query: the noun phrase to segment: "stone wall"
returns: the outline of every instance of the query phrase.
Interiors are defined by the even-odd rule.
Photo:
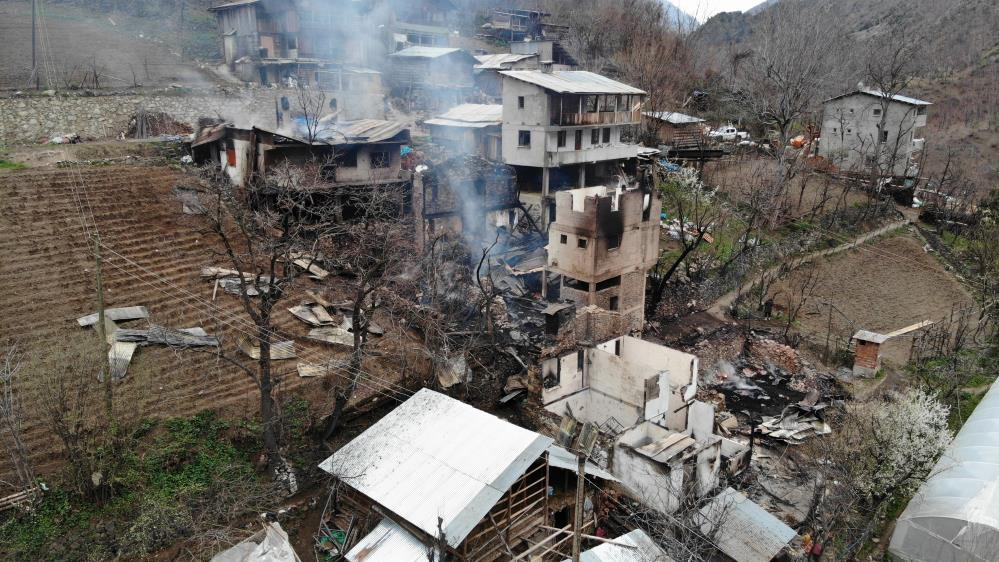
[[[261,88],[224,90],[161,90],[150,92],[134,92],[95,94],[87,92],[71,92],[49,95],[33,93],[0,97],[0,145],[32,144],[43,142],[53,135],[76,133],[85,139],[115,139],[122,132],[127,132],[131,119],[141,107],[148,112],[163,112],[182,122],[194,126],[200,117],[221,117],[241,127],[257,126],[272,129],[276,123],[275,113],[276,101],[287,95],[291,108],[295,107],[296,92]],[[343,118],[350,119],[365,117],[385,118],[380,94],[327,93],[328,98],[337,97]]]

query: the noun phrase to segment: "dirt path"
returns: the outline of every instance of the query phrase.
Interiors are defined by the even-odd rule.
[[[882,227],[868,232],[856,238],[851,242],[827,249],[814,252],[797,259],[794,268],[809,262],[816,258],[828,256],[852,249],[884,234],[911,224],[911,220],[907,219],[891,223]],[[755,282],[754,278],[716,300],[712,306],[705,311],[709,315],[722,322],[728,321],[727,312],[741,294],[751,289]],[[781,266],[775,266],[766,271],[768,275],[777,271]]]

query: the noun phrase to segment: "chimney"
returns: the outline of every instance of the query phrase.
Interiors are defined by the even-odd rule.
[[[554,65],[553,61],[548,60],[546,61],[540,61],[540,67],[542,72],[550,75],[553,71],[553,65]]]

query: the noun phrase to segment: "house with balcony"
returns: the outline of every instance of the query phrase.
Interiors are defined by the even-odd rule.
[[[366,67],[373,61],[380,60],[386,49],[377,32],[379,24],[377,12],[367,13],[361,3],[344,0],[332,0],[325,2],[310,2],[303,0],[235,0],[208,9],[216,17],[226,69],[239,79],[264,85],[323,85],[336,78],[343,66]]]
[[[555,207],[552,193],[565,189],[612,183],[624,174],[634,174],[640,147],[629,140],[628,129],[641,123],[641,107],[646,95],[644,91],[592,72],[552,70],[550,64],[543,70],[522,70],[500,71],[503,78],[503,104],[502,153],[504,162],[517,168],[521,191],[540,192],[544,224],[549,224],[555,220]]]
[[[391,0],[390,5],[394,13],[394,22],[393,29],[396,45],[402,48],[413,46],[449,47],[450,38],[457,19],[458,9],[451,0]]]
[[[818,154],[840,169],[852,172],[867,173],[876,172],[879,176],[910,177],[918,174],[917,158],[925,143],[919,130],[926,125],[927,111],[931,102],[901,95],[889,95],[874,89],[861,88],[826,100],[823,105],[823,114]]]

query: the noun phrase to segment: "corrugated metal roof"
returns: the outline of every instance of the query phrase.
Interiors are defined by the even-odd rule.
[[[386,518],[381,520],[375,528],[367,535],[360,539],[346,555],[347,560],[351,562],[426,562],[429,548],[412,535],[392,521]]]
[[[889,547],[890,552],[906,560],[995,560],[999,538],[999,384],[993,384],[967,420],[898,519]]]
[[[825,100],[827,102],[854,95],[862,94],[880,98],[887,97],[887,94],[875,89],[864,88],[845,93]],[[911,105],[922,106],[933,105],[931,102],[897,94],[890,97],[892,101]]]
[[[640,528],[614,539],[614,542],[630,545],[635,548],[630,548],[609,543],[604,543],[594,548],[580,553],[580,562],[673,562],[672,558],[660,547]],[[570,558],[563,562],[570,562]]]
[[[676,112],[662,111],[664,112],[643,112],[643,115],[651,118],[668,122],[675,125],[701,123],[706,120],[700,118]]]
[[[436,58],[458,52],[462,52],[462,49],[456,48],[440,47],[418,46],[412,46],[393,53],[388,56],[393,57],[431,58]]]
[[[853,335],[852,339],[855,339],[879,344],[883,343],[889,339],[888,335],[873,332],[866,330],[860,330]]]
[[[455,107],[435,118],[424,122],[428,125],[433,125],[478,128],[501,124],[502,120],[502,105],[496,104],[464,104]]]
[[[474,68],[484,70],[501,70],[519,61],[540,56],[535,53],[525,54],[503,53],[493,54],[481,55],[474,57],[480,62]]]
[[[550,466],[575,472],[577,472],[578,462],[576,455],[565,449],[557,445],[553,444],[548,449],[548,460]],[[617,482],[620,480],[591,462],[586,462],[586,477],[593,476],[606,480]]]
[[[443,529],[450,545],[458,546],[509,488],[552,443],[551,439],[512,424],[457,400],[428,389],[422,389],[320,465],[322,469],[342,479],[345,483],[431,536],[436,536],[439,516],[443,521]]]
[[[708,534],[713,531],[712,526],[720,521],[719,530],[715,533],[716,543],[720,550],[737,562],[768,562],[796,536],[795,531],[771,514],[739,492],[729,486],[699,511],[708,521],[702,525],[702,532]]]
[[[500,74],[542,87],[546,89],[560,93],[589,94],[645,94],[646,92],[598,74],[586,71],[561,71],[543,72],[539,70],[513,70],[509,71],[501,71]]]
[[[226,3],[207,9],[210,11],[216,11],[240,6],[247,5],[255,4],[259,2],[259,0],[238,0]]]
[[[406,130],[401,122],[372,119],[367,119],[345,122],[336,122],[324,118],[319,121],[316,138],[323,141],[323,143],[335,145],[346,144],[373,143],[382,142],[398,136]]]

